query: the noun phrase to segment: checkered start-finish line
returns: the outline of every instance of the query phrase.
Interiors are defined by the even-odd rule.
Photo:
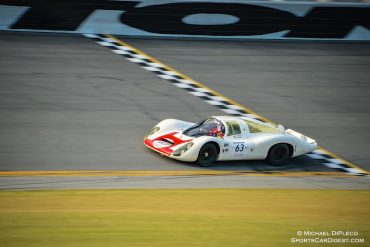
[[[151,71],[159,77],[168,81],[174,85],[185,90],[192,95],[200,98],[207,103],[214,106],[229,115],[252,118],[263,122],[272,124],[271,122],[251,112],[232,102],[228,99],[218,94],[195,81],[179,73],[160,63],[151,57],[141,52],[127,44],[107,35],[97,34],[84,34],[84,36],[95,40],[98,44],[108,48],[116,54],[124,57],[128,60],[139,65],[146,70]],[[348,163],[343,160],[334,157],[329,153],[320,148],[306,155],[315,160],[319,161],[324,165],[336,171],[343,172],[347,174],[362,176],[367,175],[367,173],[358,168],[350,166]]]

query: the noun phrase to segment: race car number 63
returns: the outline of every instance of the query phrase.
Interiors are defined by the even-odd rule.
[[[243,152],[244,150],[244,144],[237,144],[235,148],[235,152]]]

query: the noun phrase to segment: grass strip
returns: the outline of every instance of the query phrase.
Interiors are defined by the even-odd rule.
[[[297,231],[357,231],[360,238],[365,238],[365,244],[325,244],[325,246],[369,246],[370,237],[370,190],[298,190],[238,189],[169,189],[167,190],[80,190],[26,191],[0,191],[0,247],[11,246],[71,246],[130,246],[134,247],[181,246],[305,246],[308,244],[291,244],[291,238],[297,238]],[[318,246],[318,244],[310,244],[307,246]]]

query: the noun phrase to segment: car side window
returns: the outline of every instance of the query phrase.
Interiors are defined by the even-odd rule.
[[[227,135],[229,136],[241,134],[241,131],[239,123],[236,121],[228,121],[230,122],[226,122],[227,127],[228,129],[228,133]]]
[[[250,133],[261,133],[259,132],[267,133],[276,133],[278,132],[277,129],[275,129],[271,127],[265,126],[251,121],[245,120],[244,120],[248,126],[250,131]]]

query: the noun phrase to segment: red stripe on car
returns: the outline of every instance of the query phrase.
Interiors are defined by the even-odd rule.
[[[152,149],[167,156],[171,154],[174,150],[171,149],[172,147],[183,143],[189,142],[193,139],[185,140],[180,139],[180,138],[173,136],[179,132],[172,132],[158,137],[152,140],[148,139],[146,139],[144,140],[144,144],[145,144]],[[169,146],[160,148],[154,147],[153,143],[159,140],[163,140],[169,142],[169,140],[172,144]]]

